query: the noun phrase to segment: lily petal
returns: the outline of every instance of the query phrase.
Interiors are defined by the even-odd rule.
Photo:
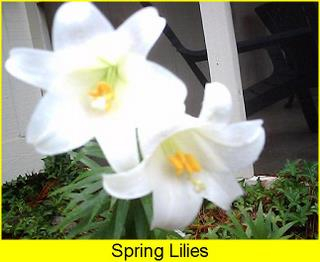
[[[185,105],[184,103],[187,93],[186,87],[182,81],[168,70],[158,64],[141,59],[141,57],[133,56],[127,62],[121,70],[126,71],[122,74],[126,76],[126,81],[131,84],[127,91],[122,104],[126,106],[125,110],[130,111],[134,110],[138,121],[139,126],[150,121],[154,122],[154,119],[164,120],[164,118],[168,119],[175,119],[185,112]],[[146,109],[149,113],[146,114]]]
[[[202,196],[196,192],[190,180],[186,177],[178,177],[168,162],[168,161],[161,148],[158,148],[151,157],[146,159],[147,165],[149,171],[148,173],[152,184],[153,192],[153,219],[151,224],[151,228],[157,228],[157,227],[170,230],[182,229],[189,225],[195,218],[202,204]]]
[[[143,164],[140,165],[130,170],[130,171],[112,175],[103,175],[103,186],[106,192],[115,197],[121,199],[135,199],[150,194],[152,190],[151,185],[149,179],[150,179],[150,175]]]
[[[97,140],[109,163],[113,170],[117,172],[123,172],[128,170],[134,167],[139,164],[139,159],[136,136],[136,132],[134,126],[129,124],[119,123],[115,121],[109,121],[108,122],[106,118],[103,124],[100,120],[100,124],[97,128],[98,130],[95,135]]]
[[[103,175],[103,185],[105,190],[111,195],[118,198],[123,199],[134,199],[139,197],[144,196],[152,192],[153,188],[157,186],[162,183],[162,178],[161,171],[165,165],[163,164],[165,160],[163,156],[159,150],[155,154],[149,157],[144,159],[141,163],[132,169],[115,175]]]
[[[208,121],[217,126],[223,126],[229,122],[231,116],[232,104],[232,99],[230,93],[226,87],[222,84],[217,82],[206,84],[204,97],[201,111],[199,117],[201,119]]]
[[[152,7],[147,7],[137,12],[127,19],[116,31],[129,35],[132,43],[131,44],[132,51],[139,54],[146,57],[148,53],[161,34],[164,28],[166,23],[164,18],[159,17],[158,13],[156,9]]]
[[[54,19],[53,30],[53,44],[54,50],[58,50],[66,48],[73,48],[74,46],[83,45],[87,41],[98,36],[102,35],[107,34],[113,31],[113,27],[110,23],[105,17],[93,4],[85,2],[78,3],[77,1],[73,3],[66,3],[61,6],[58,10],[56,14]]]
[[[206,186],[205,191],[201,192],[202,196],[212,202],[221,208],[227,210],[229,209],[233,201],[242,195],[243,191],[241,187],[238,183],[235,177],[230,174],[226,173],[216,174],[218,173],[201,173],[196,175]]]
[[[27,142],[33,144],[40,153],[48,155],[51,155],[63,153],[79,147],[88,142],[93,137],[90,123],[86,115],[81,106],[77,101],[65,98],[49,93],[47,93],[41,100],[33,114],[28,127],[26,136]]]
[[[171,136],[180,132],[184,132],[185,130],[199,128],[206,124],[197,118],[191,116],[187,114],[182,114],[178,119],[174,119],[170,120],[166,119],[163,121],[159,121],[153,122],[138,129],[138,134],[141,150],[144,157],[147,157],[153,154],[153,153],[158,146],[160,144],[166,139]]]
[[[160,184],[154,188],[153,193],[153,219],[151,227],[156,229],[157,227],[170,230],[178,229],[182,229],[192,223],[200,209],[202,204],[202,199],[201,195],[196,192],[190,182],[190,181],[179,178],[172,172],[165,175],[171,180]]]
[[[10,51],[9,59],[5,62],[5,67],[8,72],[15,77],[30,84],[47,90],[49,89],[53,79],[56,75],[55,65],[55,61],[53,53],[49,51],[35,49],[23,48],[15,48]]]
[[[265,133],[262,127],[262,120],[255,120],[253,121],[248,121],[231,124],[222,130],[215,130],[209,127],[204,128],[198,131],[197,143],[199,144],[206,155],[212,158],[211,164],[212,165],[211,170],[216,170],[217,172],[234,171],[242,169],[247,167],[257,160],[263,148],[265,141]]]

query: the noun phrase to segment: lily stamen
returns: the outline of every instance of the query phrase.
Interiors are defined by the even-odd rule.
[[[98,82],[95,88],[89,92],[88,96],[89,95],[91,99],[91,105],[93,108],[105,111],[109,111],[112,105],[115,96],[114,91],[111,85],[106,82],[102,81],[101,81],[99,82]]]
[[[192,154],[187,154],[179,151],[174,154],[175,155],[170,155],[168,158],[171,164],[172,164],[175,169],[176,173],[176,175],[180,175],[184,172],[186,172],[191,175],[192,174],[199,172],[202,170],[201,166],[198,161]]]
[[[176,175],[180,176],[184,173],[188,173],[189,177],[188,177],[193,185],[196,191],[199,192],[204,190],[205,188],[205,184],[201,181],[198,179],[196,179],[192,176],[202,170],[202,168],[200,164],[196,158],[191,154],[186,153],[179,151],[177,151],[174,155],[170,155],[168,158],[169,161],[175,169]]]

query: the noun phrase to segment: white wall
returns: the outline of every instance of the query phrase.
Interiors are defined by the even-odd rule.
[[[32,171],[38,171],[42,166],[41,156],[35,152],[32,146],[25,143],[25,130],[36,103],[41,96],[41,91],[18,80],[9,75],[4,69],[3,65],[8,56],[9,50],[14,47],[34,47],[36,43],[41,42],[39,34],[32,36],[30,28],[26,5],[32,9],[31,4],[19,3],[2,3],[2,42],[3,48],[2,52],[3,56],[2,63],[2,127],[2,182],[11,180],[19,175],[23,175]]]

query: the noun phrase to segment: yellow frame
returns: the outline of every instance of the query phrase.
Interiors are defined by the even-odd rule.
[[[0,247],[1,253],[0,257],[2,261],[72,261],[89,261],[101,259],[105,261],[197,261],[250,261],[268,262],[273,261],[312,261],[320,258],[320,241],[319,240],[0,240]],[[125,260],[124,256],[114,258],[112,245],[119,243],[124,247],[136,247],[147,246],[152,248],[163,247],[164,253],[163,258],[156,260],[155,257],[130,257]],[[191,247],[207,247],[208,256],[204,257],[199,256],[195,257],[189,256],[183,254],[179,257],[170,257],[169,250],[171,244],[175,250],[179,250],[181,245],[185,244]],[[0,5],[0,31],[2,36],[2,5]],[[2,142],[0,148],[0,167],[2,167]],[[2,2],[35,2],[33,1],[1,1]],[[2,117],[0,123],[0,135],[2,132]],[[260,2],[259,1],[237,1],[240,2]],[[0,55],[2,60],[2,40]],[[195,2],[191,0],[180,1],[183,2]],[[0,98],[2,103],[2,92],[0,92]],[[2,194],[2,187],[0,193],[0,201]],[[166,2],[180,2],[172,0]],[[113,2],[121,2],[121,0],[117,0]],[[2,82],[2,70],[0,76]],[[299,2],[297,1],[287,1],[290,2]]]

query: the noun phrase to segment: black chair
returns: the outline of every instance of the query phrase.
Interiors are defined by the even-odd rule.
[[[283,59],[281,63],[277,60],[275,60],[274,53],[267,49],[275,67],[274,76],[277,72],[278,81],[282,81],[281,86],[285,86],[298,98],[304,115],[309,127],[312,132],[317,132],[318,128],[318,118],[317,109],[311,95],[310,88],[318,88],[318,3],[268,3],[260,6],[255,9],[257,14],[271,33],[273,35],[301,30],[299,37],[291,38],[287,38],[291,40],[279,42],[278,46],[281,53],[278,52],[278,56],[282,55]],[[281,91],[278,87],[275,91]],[[292,80],[287,80],[289,76]]]
[[[318,83],[318,49],[317,51],[318,33],[318,7],[316,3],[271,3],[269,4],[264,4],[255,9],[257,13],[271,33],[271,35],[250,40],[237,42],[238,53],[248,52],[262,48],[266,49],[273,64],[274,71],[272,75],[266,79],[244,90],[244,95],[247,117],[262,109],[273,104],[282,99],[289,97],[289,106],[292,101],[293,95],[297,95],[305,117],[309,127],[312,132],[317,132],[318,122],[317,110],[311,96],[309,87],[317,87]],[[167,24],[164,30],[164,33],[172,44],[181,55],[204,87],[208,81],[196,63],[208,60],[206,50],[192,50],[185,48],[169,25]],[[150,6],[150,3],[142,2],[142,6]]]

